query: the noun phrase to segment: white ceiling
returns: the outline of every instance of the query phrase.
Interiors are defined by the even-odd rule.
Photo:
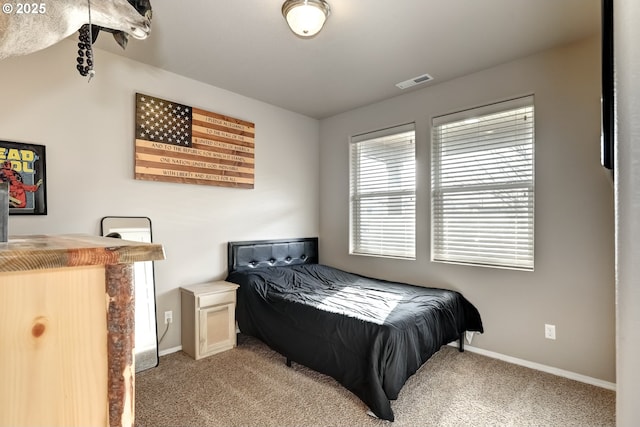
[[[329,0],[332,12],[323,30],[313,39],[299,39],[288,28],[280,10],[283,0],[151,0],[153,8],[152,36],[143,41],[131,39],[124,52],[107,33],[102,33],[96,45],[100,48],[243,95],[318,119],[477,71],[560,44],[572,42],[598,33],[600,28],[600,0]],[[435,77],[431,82],[402,91],[394,84],[425,73]]]

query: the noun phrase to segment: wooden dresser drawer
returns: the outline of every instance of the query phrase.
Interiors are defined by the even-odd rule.
[[[235,303],[236,299],[236,294],[235,290],[224,292],[214,293],[198,296],[198,308],[204,308],[217,305],[224,304]]]

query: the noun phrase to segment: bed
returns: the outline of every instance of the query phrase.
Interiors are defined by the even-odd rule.
[[[347,272],[318,263],[318,238],[228,242],[228,281],[238,284],[236,318],[241,332],[256,337],[284,356],[288,364],[293,361],[332,377],[361,399],[376,417],[391,421],[395,420],[390,401],[395,400],[407,379],[442,346],[459,339],[461,352],[465,330],[483,332],[482,321],[477,309],[458,292],[375,279]]]

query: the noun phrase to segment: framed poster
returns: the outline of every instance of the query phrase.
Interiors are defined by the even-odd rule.
[[[45,146],[41,145],[20,143],[0,140],[0,182],[9,182],[9,214],[47,215],[46,195],[46,165]]]

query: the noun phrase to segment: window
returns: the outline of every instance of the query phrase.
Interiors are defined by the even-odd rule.
[[[352,137],[350,147],[350,254],[385,256],[415,259],[415,124],[409,124]]]
[[[534,270],[534,114],[533,95],[509,101],[439,117],[433,119],[431,199],[432,261],[449,262]]]

